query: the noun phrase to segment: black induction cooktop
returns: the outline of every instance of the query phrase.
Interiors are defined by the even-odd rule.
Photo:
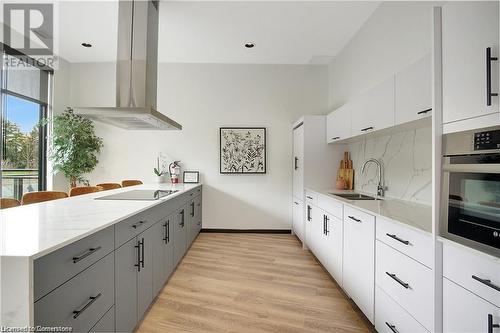
[[[153,201],[177,192],[177,190],[130,190],[132,191],[123,192],[106,196],[95,198],[97,200],[128,200],[149,201]]]

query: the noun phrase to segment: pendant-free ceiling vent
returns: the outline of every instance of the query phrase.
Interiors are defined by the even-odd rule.
[[[116,90],[116,107],[89,106],[81,107],[74,107],[74,112],[91,119],[126,129],[133,130],[180,130],[183,126],[156,110],[157,98],[158,34],[158,28],[159,14],[158,10],[159,2],[148,0],[119,0],[119,7],[117,67]]]

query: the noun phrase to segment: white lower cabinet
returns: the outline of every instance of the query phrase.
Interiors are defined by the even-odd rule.
[[[388,294],[420,323],[430,331],[433,327],[433,273],[429,268],[412,259],[381,242],[377,240],[376,249],[376,284]]]
[[[344,206],[344,231],[343,270],[343,287],[346,292],[358,306],[361,310],[372,323],[374,322],[374,317],[375,255],[375,217],[355,209],[348,206]]]
[[[323,215],[325,227],[325,232],[323,237],[322,248],[324,252],[324,260],[323,264],[328,271],[340,286],[342,286],[342,267],[343,245],[343,221],[330,214],[323,212]]]
[[[303,201],[298,199],[294,197],[292,205],[293,209],[292,216],[292,227],[295,234],[303,243],[305,240],[304,235],[305,237],[304,225],[303,212],[304,204],[303,206]]]
[[[429,332],[419,323],[405,310],[380,288],[377,285],[375,295],[375,327],[378,333],[412,333]]]
[[[467,290],[451,281],[443,277],[443,333],[496,333],[500,331],[500,328],[492,326],[500,323],[500,308],[497,307]]]

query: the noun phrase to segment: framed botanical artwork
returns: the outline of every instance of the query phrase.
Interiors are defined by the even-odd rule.
[[[266,174],[266,128],[262,127],[220,127],[220,174]]]

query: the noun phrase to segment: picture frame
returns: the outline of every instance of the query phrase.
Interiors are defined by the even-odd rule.
[[[219,134],[219,164],[221,174],[266,174],[267,170],[267,131],[265,127],[220,127]]]
[[[197,171],[184,171],[183,174],[183,183],[199,183],[199,172]]]

